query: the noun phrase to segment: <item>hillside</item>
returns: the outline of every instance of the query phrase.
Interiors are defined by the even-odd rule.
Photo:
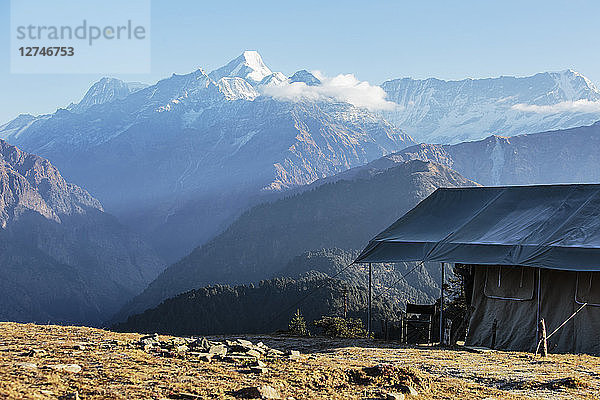
[[[560,130],[508,137],[492,136],[482,140],[449,145],[422,144],[409,147],[399,152],[387,155],[364,166],[353,168],[321,182],[334,182],[340,179],[352,179],[386,169],[410,160],[431,161],[452,168],[464,176],[484,185],[518,185],[568,183],[600,183],[600,156],[597,151],[600,146],[600,121],[592,125]]]
[[[104,212],[101,203],[83,189],[65,181],[58,170],[48,160],[25,152],[0,140],[0,320],[98,324],[119,309],[123,303],[142,290],[163,269],[163,264],[150,247],[120,224],[114,217]]]
[[[268,385],[277,392],[277,397],[288,399],[386,399],[387,393],[397,393],[409,386],[418,392],[418,399],[429,400],[455,399],[554,400],[595,399],[600,389],[600,363],[598,358],[584,355],[550,355],[544,360],[527,353],[492,351],[475,351],[464,348],[442,349],[435,347],[404,347],[397,344],[361,339],[331,339],[317,338],[299,339],[282,336],[242,336],[255,344],[260,343],[280,351],[296,350],[301,354],[294,358],[286,356],[261,358],[266,370],[262,373],[252,373],[249,366],[257,361],[240,359],[229,363],[221,360],[203,361],[202,354],[191,351],[146,351],[138,345],[142,336],[134,333],[125,334],[83,327],[46,326],[0,323],[0,397],[9,400],[55,400],[67,395],[87,400],[120,399],[240,399],[253,388]],[[160,336],[160,340],[172,349],[187,342],[185,338]],[[238,337],[208,337],[218,341],[232,340]]]
[[[166,269],[146,290],[123,309],[117,318],[122,318],[155,306],[165,299],[189,290],[216,283],[234,284],[256,281],[267,278],[283,268],[292,258],[307,251],[325,248],[361,249],[371,237],[393,222],[438,187],[475,185],[451,169],[432,163],[413,161],[364,178],[323,185],[298,195],[254,207],[239,218],[224,232],[206,244],[197,248],[188,256]]]
[[[372,273],[372,287],[375,296],[383,296],[392,301],[395,307],[403,309],[406,302],[425,304],[432,304],[439,296],[440,269],[438,263],[427,263],[421,267],[414,269],[415,263],[405,263],[385,264],[381,263],[376,265]],[[360,263],[347,268],[356,258],[359,254],[359,250],[344,250],[337,248],[331,249],[322,249],[306,252],[293,258],[279,271],[275,273],[275,277],[289,277],[297,279],[314,271],[333,276],[349,284],[361,287],[368,287],[368,267]]]
[[[225,286],[221,285],[205,287],[187,292],[166,300],[158,306],[143,313],[129,317],[127,321],[110,328],[122,332],[155,332],[178,335],[244,334],[287,330],[292,315],[299,309],[309,324],[325,315],[332,316],[344,316],[344,305],[343,290],[347,292],[348,317],[365,319],[368,292],[364,286],[360,287],[320,274],[310,274],[297,279],[279,278],[263,281],[256,285]],[[400,308],[386,298],[376,299],[373,305],[373,317],[375,321],[385,319],[396,320]]]

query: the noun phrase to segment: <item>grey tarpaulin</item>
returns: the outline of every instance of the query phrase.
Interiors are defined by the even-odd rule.
[[[447,188],[438,189],[388,228],[371,240],[355,262],[361,263],[372,262],[429,261],[485,265],[517,265],[575,271],[600,271],[600,185],[592,184],[575,185],[554,185],[491,187]]]

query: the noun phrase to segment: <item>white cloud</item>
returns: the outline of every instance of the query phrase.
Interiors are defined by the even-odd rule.
[[[564,112],[571,112],[594,113],[600,112],[600,101],[593,101],[582,99],[583,100],[561,102],[553,105],[535,105],[519,103],[512,106],[511,108],[518,111],[542,114],[550,114]]]
[[[309,86],[302,82],[297,82],[291,83],[287,82],[277,85],[271,85],[267,86],[262,89],[263,94],[270,96],[277,99],[294,101],[307,100],[333,100],[345,102],[372,110],[389,110],[398,107],[397,104],[386,100],[386,93],[381,87],[371,85],[365,81],[359,81],[353,74],[341,74],[331,78],[325,76],[318,71],[312,71],[313,75],[321,81],[321,85],[315,86]]]

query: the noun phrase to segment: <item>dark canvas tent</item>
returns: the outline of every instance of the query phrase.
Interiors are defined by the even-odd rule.
[[[535,348],[537,319],[544,318],[550,332],[587,303],[560,331],[550,338],[549,347],[550,351],[600,353],[600,185],[545,185],[541,186],[483,187],[439,189],[380,234],[373,238],[355,262],[437,261],[470,265],[474,275],[472,299],[472,312],[467,342],[473,345],[490,346],[493,326],[496,326],[495,343],[497,348],[528,350]]]

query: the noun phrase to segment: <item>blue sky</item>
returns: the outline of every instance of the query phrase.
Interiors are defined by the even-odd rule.
[[[330,76],[342,73],[354,73],[358,79],[378,84],[388,79],[401,77],[455,79],[511,75],[529,75],[538,72],[571,68],[585,75],[598,85],[600,81],[600,36],[597,31],[600,3],[596,0],[546,1],[369,1],[230,1],[226,2],[182,0],[176,2],[153,1],[151,17],[151,74],[113,75],[123,79],[152,83],[173,73],[187,73],[199,67],[210,70],[222,65],[246,49],[258,50],[271,69],[289,74],[299,69],[319,70]],[[0,58],[0,124],[22,113],[45,113],[78,100],[89,86],[104,74],[11,74],[9,58],[10,0],[0,0],[0,52],[5,55]]]

